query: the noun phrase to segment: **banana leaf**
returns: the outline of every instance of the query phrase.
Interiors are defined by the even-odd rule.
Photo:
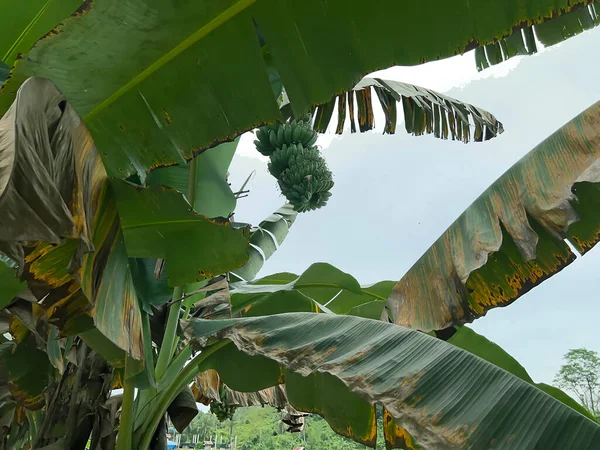
[[[597,26],[600,22],[595,2],[586,3],[573,5],[569,11],[561,15],[552,15],[543,19],[540,23],[533,24],[525,24],[520,27],[515,27],[509,34],[494,42],[478,47],[475,51],[476,64],[478,71],[500,63],[518,55],[531,55],[538,51],[536,39],[545,47],[554,45]]]
[[[574,261],[576,256],[563,239],[568,240],[578,253],[584,254],[596,244],[600,236],[599,194],[600,134],[600,101],[581,113],[550,136],[514,165],[484,192],[444,233],[400,280],[387,300],[386,307],[395,323],[424,331],[436,330],[470,322],[486,313],[489,309],[507,305]]]
[[[28,52],[19,47],[22,55],[13,66],[10,77],[0,92],[0,114],[10,107],[21,84],[32,75],[52,79],[83,118],[101,152],[109,176],[124,178],[137,173],[143,184],[147,172],[158,167],[178,164],[221,142],[232,140],[242,132],[282,118],[273,93],[257,30],[268,47],[270,57],[268,65],[276,69],[297,117],[356,85],[366,73],[394,65],[412,65],[456,55],[506,36],[523,23],[540,22],[547,18],[561,15],[588,1],[541,0],[524,4],[515,0],[502,3],[474,1],[456,4],[438,0],[433,4],[409,3],[386,0],[368,8],[358,0],[283,2],[279,0],[231,0],[219,2],[158,2],[147,0],[131,0],[124,6],[120,0],[97,0],[88,2],[45,34],[32,31],[31,36],[45,36]],[[27,28],[27,20],[0,41],[10,49]],[[13,3],[2,10],[8,24],[24,8],[19,3]],[[71,0],[54,0],[61,8],[71,5]],[[30,42],[29,36],[21,42],[26,49]]]
[[[216,369],[225,383],[233,389],[246,390],[251,387],[253,391],[280,384],[283,374],[290,403],[296,407],[303,397],[291,395],[295,384],[305,387],[298,391],[307,396],[314,395],[306,387],[315,386],[314,376],[335,380],[339,386],[318,392],[321,404],[337,405],[343,393],[351,393],[356,397],[353,402],[346,401],[344,407],[320,412],[336,431],[341,432],[336,422],[343,416],[346,424],[345,435],[374,448],[375,440],[371,423],[363,421],[359,429],[347,425],[355,417],[369,418],[363,411],[377,402],[381,402],[393,418],[421,448],[492,448],[513,449],[556,448],[594,448],[600,445],[600,426],[586,417],[521,379],[466,351],[420,332],[388,323],[355,317],[326,314],[290,313],[273,316],[212,321],[193,319],[184,324],[184,333],[200,345],[208,345],[210,339],[226,339],[232,342],[211,355],[200,369]],[[262,366],[261,376],[252,383],[246,375],[259,361]],[[236,367],[234,372],[224,366]]]
[[[342,134],[347,115],[349,115],[351,132],[356,132],[356,122],[361,133],[374,128],[373,99],[376,95],[385,116],[384,134],[395,134],[398,116],[397,103],[402,103],[406,132],[414,135],[433,134],[436,138],[460,140],[466,143],[473,139],[478,142],[491,139],[504,131],[503,126],[492,114],[474,106],[422,87],[390,80],[365,77],[352,90],[335,96],[327,103],[316,107],[313,128],[324,134],[337,107],[337,117],[336,134]],[[354,110],[356,101],[356,121]]]

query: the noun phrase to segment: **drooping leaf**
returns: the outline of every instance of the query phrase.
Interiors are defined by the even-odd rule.
[[[215,276],[237,268],[246,262],[247,258],[248,241],[244,230],[234,230],[228,220],[209,219],[190,210],[189,205],[177,191],[159,186],[142,188],[120,180],[113,180],[112,187],[116,194],[120,217],[129,257],[150,258],[164,258],[169,269],[168,274],[170,286],[183,285]]]
[[[253,229],[251,233],[248,263],[232,272],[231,277],[231,281],[239,281],[244,280],[249,281],[253,280],[265,263],[279,247],[285,239],[298,214],[290,204],[286,204],[259,224],[257,228]]]
[[[95,153],[86,144],[85,128],[63,96],[49,80],[33,79],[24,84],[11,108],[0,120],[0,210],[1,248],[23,268],[23,255],[22,242],[44,241],[48,243],[59,244],[63,238],[79,239],[76,254],[72,267],[76,269],[84,252],[92,250],[87,220],[90,210],[85,201],[90,195],[88,181],[99,162]],[[75,148],[85,150],[75,152]]]
[[[186,386],[175,398],[169,406],[167,410],[170,419],[176,429],[181,433],[186,429],[193,419],[198,414],[198,410],[195,399],[190,387]]]
[[[565,447],[570,448],[593,448],[600,445],[600,426],[525,381],[466,351],[420,332],[382,322],[354,317],[323,314],[292,313],[274,316],[216,321],[190,320],[183,329],[187,336],[204,344],[209,337],[230,340],[235,344],[226,346],[209,357],[220,362],[226,356],[218,353],[227,349],[227,362],[219,364],[235,366],[238,372],[246,373],[243,359],[238,360],[235,350],[252,358],[259,356],[275,362],[284,368],[304,376],[317,373],[335,377],[351,391],[370,403],[381,402],[399,424],[424,448],[488,448],[517,449]],[[223,380],[234,390],[240,377],[227,375],[218,370]],[[289,400],[294,405],[290,392],[294,377],[285,377]],[[339,414],[347,415],[349,411],[341,410]],[[325,390],[323,402],[329,393]]]
[[[395,134],[398,113],[396,108],[399,102],[403,108],[406,132],[416,135],[432,133],[439,138],[448,139],[448,137],[466,142],[472,139],[479,141],[490,139],[503,132],[503,125],[490,113],[474,106],[422,87],[400,82],[375,78],[364,78],[353,88],[358,104],[358,124],[361,132],[368,131],[374,127],[373,102],[377,96],[386,118],[383,133]],[[328,103],[320,106],[316,109],[314,127],[317,132],[325,133],[331,119],[331,112],[325,115],[323,111],[336,105],[338,109],[346,110],[346,102],[351,101],[350,95],[338,94]],[[346,115],[339,113],[336,134],[342,134]],[[458,128],[452,125],[448,130],[448,122],[461,122],[462,126]],[[351,126],[352,131],[356,128]]]
[[[122,366],[125,361],[125,353],[140,363],[138,369],[143,368],[144,354],[144,347],[141,312],[123,236],[117,213],[117,206],[112,192],[107,184],[97,198],[98,203],[93,205],[96,212],[92,226],[95,252],[86,254],[81,271],[81,287],[83,292],[93,305],[89,314],[92,318],[94,329],[80,334],[88,345],[101,354],[113,365]],[[113,351],[115,346],[120,350],[117,354]],[[118,360],[113,359],[120,353],[122,353]],[[131,377],[134,373],[130,371],[127,375]],[[107,354],[111,354],[112,359],[108,359]]]
[[[596,417],[565,393],[558,388],[541,383],[535,383],[521,364],[499,346],[486,338],[478,334],[468,327],[456,327],[456,332],[446,341],[471,353],[472,353],[507,371],[540,389],[556,399],[596,422]]]
[[[255,23],[268,47],[271,58],[269,64],[277,69],[296,116],[308,111],[311,106],[327,102],[333,94],[350,89],[364,74],[393,65],[413,65],[454,55],[509,34],[515,26],[561,14],[586,1],[540,0],[525,6],[517,2],[487,3],[469,2],[454,4],[440,1],[434,4],[410,4],[387,0],[372,8],[365,8],[363,2],[340,0],[325,2],[314,0],[290,3],[277,0],[232,0],[207,4],[195,2],[176,3],[133,0],[123,9],[120,0],[95,0],[92,6],[65,20],[52,34],[41,40],[16,66],[0,97],[0,111],[5,111],[23,80],[32,75],[51,78],[74,104],[79,114],[84,117],[98,147],[102,151],[109,175],[124,178],[137,172],[142,182],[148,169],[179,163],[220,142],[229,140],[246,130],[281,118],[269,81]],[[433,35],[428,39],[413,39],[428,29]],[[120,26],[124,23],[142,23],[140,27]],[[84,53],[76,43],[87,42]],[[403,18],[403,26],[397,27],[398,18]]]
[[[227,218],[234,211],[236,204],[236,199],[227,181],[228,169],[236,149],[239,139],[221,144],[204,152],[196,157],[197,165],[195,180],[194,210],[198,213],[210,218],[221,217]],[[146,180],[147,185],[163,185],[171,187],[184,195],[188,195],[190,176],[190,165],[184,165],[180,165],[157,169],[149,174]]]
[[[3,137],[2,158],[5,163],[0,171],[3,193],[0,201],[1,245],[13,252],[12,256],[19,264],[29,288],[46,312],[47,320],[67,334],[80,334],[108,359],[117,364],[127,352],[141,362],[143,353],[139,308],[120,231],[115,203],[105,171],[90,135],[65,98],[49,80],[33,78],[27,81],[19,92],[15,103],[1,121]]]
[[[488,67],[502,62],[514,56],[532,54],[537,52],[537,47],[534,36],[534,30],[536,38],[545,46],[551,46],[577,35],[600,24],[597,8],[594,2],[573,5],[564,14],[547,16],[539,23],[527,25],[513,29],[510,34],[506,35],[498,41],[476,48],[476,64],[479,71]]]
[[[463,324],[483,315],[491,308],[507,305],[573,261],[575,257],[563,239],[567,238],[579,252],[584,253],[593,247],[599,239],[600,217],[598,212],[600,148],[600,103],[596,103],[555,132],[513,166],[494,183],[456,220],[396,285],[386,304],[394,323],[426,331],[442,329],[454,324]]]
[[[331,374],[317,372],[304,376],[289,370],[285,371],[286,390],[290,404],[300,411],[318,414],[326,419],[331,428],[337,433],[350,438],[364,445],[375,447],[377,432],[375,405],[371,404],[355,392],[348,389],[344,383]]]

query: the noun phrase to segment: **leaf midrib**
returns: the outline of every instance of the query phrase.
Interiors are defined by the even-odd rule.
[[[34,26],[38,23],[40,19],[49,7],[53,0],[47,0],[47,1],[33,19],[31,20],[27,26],[21,33],[3,57],[2,60],[7,64],[12,65],[13,62],[8,60],[9,55],[10,56],[23,40],[24,38]]]
[[[168,52],[158,59],[120,88],[86,115],[83,120],[89,120],[96,114],[114,102],[124,94],[139,84],[149,76],[161,68],[177,56],[223,24],[253,4],[257,0],[238,0],[235,4],[230,7],[214,18]]]
[[[296,289],[318,287],[329,287],[351,292],[356,293],[356,292],[350,290],[340,285],[332,283],[320,283],[307,283],[295,284],[291,289]],[[387,300],[387,299],[379,295],[369,291],[361,288],[362,293],[381,300]]]
[[[208,219],[204,219],[200,217],[192,219],[172,220],[164,221],[144,222],[143,224],[125,226],[127,225],[122,225],[123,231],[136,230],[134,229],[150,228],[160,226],[166,226],[182,224],[197,223],[204,223],[208,222],[213,223]]]

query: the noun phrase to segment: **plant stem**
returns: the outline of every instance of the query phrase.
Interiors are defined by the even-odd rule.
[[[166,370],[173,354],[173,350],[176,343],[177,324],[178,324],[181,301],[180,299],[182,295],[183,289],[181,286],[176,286],[173,291],[173,302],[170,304],[165,331],[156,364],[155,371],[156,380],[159,381],[162,377]]]
[[[116,450],[128,450],[132,449],[133,424],[134,422],[134,394],[135,390],[133,382],[130,380],[125,380],[122,401],[122,407],[120,419],[119,429],[116,446]],[[129,357],[127,357],[126,364],[129,364]]]
[[[139,449],[144,450],[148,449],[155,431],[162,417],[165,413],[169,405],[190,380],[198,369],[198,366],[209,356],[224,346],[231,342],[227,340],[223,340],[205,349],[191,360],[167,388],[160,394],[156,404],[149,416],[150,421],[145,427]]]

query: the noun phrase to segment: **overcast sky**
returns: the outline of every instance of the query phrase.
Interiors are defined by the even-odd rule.
[[[341,137],[325,136],[319,140],[335,181],[332,198],[326,208],[300,215],[283,245],[266,264],[259,276],[282,271],[300,273],[314,262],[324,261],[354,275],[362,285],[386,279],[398,280],[475,198],[509,167],[552,132],[600,98],[598,45],[600,33],[598,28],[530,57],[517,58],[478,74],[471,54],[412,68],[395,68],[377,73],[379,77],[409,82],[437,90],[490,111],[504,124],[505,133],[490,142],[468,144],[407,135],[399,123],[400,134],[381,136],[382,122],[378,131],[362,134],[346,134]],[[600,278],[600,250],[595,249],[506,308],[496,308],[473,324],[475,330],[499,344],[522,363],[536,381],[551,382],[560,365],[563,354],[572,348],[584,347],[600,351],[598,335]],[[252,170],[257,171],[249,186],[250,196],[238,201],[235,220],[256,224],[286,202],[278,193],[275,179],[268,174],[265,163],[253,148],[250,137],[245,137],[230,169],[232,186],[237,189]]]

